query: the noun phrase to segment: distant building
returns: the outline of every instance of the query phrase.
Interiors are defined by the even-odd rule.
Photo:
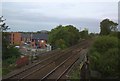
[[[39,33],[41,34],[37,33],[35,34],[33,34],[32,37],[32,46],[34,47],[41,48],[45,48],[48,40],[48,34],[44,33]]]
[[[17,45],[22,46],[20,45],[28,44],[33,48],[46,48],[47,43],[48,39],[48,33],[45,32],[44,34],[44,32],[40,33],[31,33],[17,32],[10,32],[9,37],[10,43],[13,45]]]
[[[21,33],[21,44],[25,44],[26,43],[30,44],[32,38],[32,34],[30,33]]]
[[[10,35],[10,43],[13,45],[20,45],[21,43],[21,33],[17,32],[11,32]]]

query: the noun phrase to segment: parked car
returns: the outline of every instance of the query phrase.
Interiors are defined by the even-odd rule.
[[[19,49],[20,47],[21,46],[16,46],[14,47]]]

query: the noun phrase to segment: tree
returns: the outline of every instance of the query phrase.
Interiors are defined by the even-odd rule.
[[[14,46],[11,46],[9,43],[9,32],[4,32],[11,28],[8,27],[8,25],[7,27],[5,22],[2,22],[6,20],[3,20],[3,15],[1,18],[0,16],[0,21],[1,25],[0,25],[2,33],[2,56],[3,62],[5,59],[5,62],[8,58],[9,59],[13,57],[18,58],[16,57],[20,56],[20,53],[18,49],[14,48]]]
[[[90,57],[91,68],[94,70],[95,70],[99,71],[102,75],[104,77],[115,77],[117,76],[118,78],[119,74],[119,70],[118,67],[120,66],[118,66],[120,58],[119,57],[120,52],[118,46],[120,46],[119,41],[118,43],[119,39],[117,37],[107,36],[99,36],[101,37],[97,37],[94,43],[92,48],[91,48],[89,57]]]
[[[75,27],[71,25],[64,26],[60,25],[56,27],[57,28],[52,29],[50,33],[49,34],[49,43],[53,45],[51,46],[54,46],[56,48],[65,48],[73,45],[77,43],[78,43],[79,37],[79,30]]]
[[[88,37],[88,29],[85,28],[84,30],[80,32],[80,38],[84,39]]]
[[[106,35],[110,34],[111,31],[116,31],[117,30],[117,26],[118,24],[114,22],[109,20],[110,19],[105,19],[101,22],[100,23],[100,27],[101,31],[100,32],[101,35]]]
[[[3,15],[1,18],[0,16],[0,29],[1,31],[5,31],[9,29],[10,29],[7,25],[6,27],[6,23],[4,21],[7,19],[3,19]]]
[[[3,19],[3,15],[1,18],[0,16],[0,28],[2,32],[2,49],[3,55],[6,55],[8,51],[7,52],[9,43],[7,39],[8,33],[7,32],[3,32],[9,29],[7,25],[6,27],[6,23],[4,21],[7,19]]]
[[[2,22],[6,20],[3,20],[3,16],[1,17],[0,18],[0,29],[2,32],[2,68],[3,66],[2,70],[2,74],[4,75],[8,73],[13,70],[10,65],[10,64],[14,64],[16,60],[20,55],[21,53],[20,54],[19,49],[15,48],[14,46],[9,44],[9,39],[8,41],[9,37],[9,32],[5,32],[9,29],[10,29],[8,26],[7,27],[5,22]]]

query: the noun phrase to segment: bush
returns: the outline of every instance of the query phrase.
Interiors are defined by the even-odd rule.
[[[5,75],[10,72],[10,71],[14,69],[14,65],[16,61],[16,59],[22,54],[18,51],[20,50],[16,48],[13,47],[15,46],[10,46],[5,49],[3,49],[4,53],[3,51],[2,58],[2,63],[3,61],[2,65],[3,69],[2,68],[3,73],[1,74]],[[11,65],[12,65],[12,66],[11,67]]]
[[[16,58],[20,56],[22,54],[18,51],[20,50],[16,48],[13,47],[15,46],[9,46],[11,47],[7,48],[8,49],[3,51],[7,51],[2,54],[2,59],[5,60],[12,58]]]
[[[99,63],[100,62],[98,62],[100,58],[100,54],[99,53],[95,51],[96,52],[93,52],[90,56],[90,58],[93,58],[89,61],[93,61],[91,63],[92,66],[91,67],[92,70],[97,70]]]
[[[120,52],[118,47],[118,43],[119,39],[117,37],[107,36],[101,36],[97,38],[94,43],[93,46],[90,50],[90,55],[91,69],[99,71],[103,76],[104,77],[112,77],[119,76],[119,72],[118,65],[120,59],[119,56]]]
[[[5,75],[11,71],[7,68],[2,68],[2,75]]]
[[[102,73],[106,76],[113,76],[111,77],[119,75],[118,74],[118,58],[119,60],[118,55],[118,48],[111,48],[113,49],[109,49],[108,52],[107,50],[104,56],[101,56],[101,58],[99,64],[100,69],[101,67],[100,72]]]
[[[114,37],[106,36],[101,36],[97,38],[96,38],[95,42],[93,46],[97,52],[98,51],[100,53],[105,53],[103,52],[108,51],[108,49],[114,48],[118,47],[118,38]]]

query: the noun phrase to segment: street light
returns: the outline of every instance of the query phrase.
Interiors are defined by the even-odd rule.
[[[44,41],[45,40],[41,40],[42,44]]]

